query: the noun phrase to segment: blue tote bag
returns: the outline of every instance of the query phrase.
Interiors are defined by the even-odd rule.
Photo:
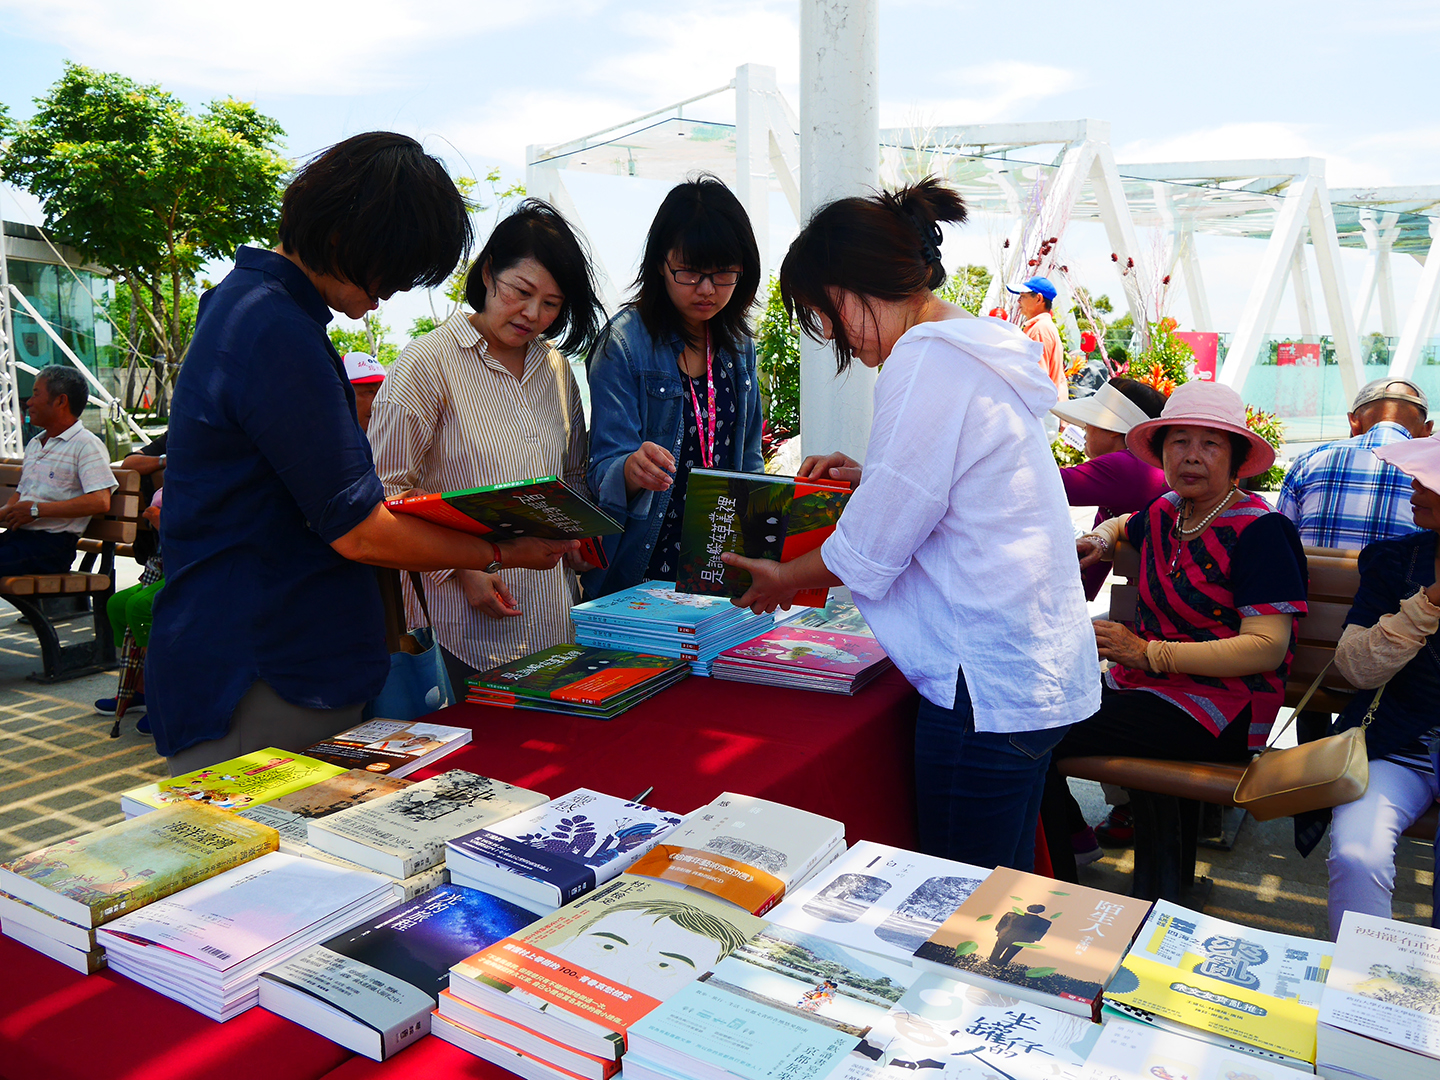
[[[366,720],[376,718],[408,722],[457,702],[435,634],[420,574],[412,571],[409,576],[426,621],[426,626],[413,629],[400,637],[401,650],[390,655],[390,671],[381,693],[367,705],[362,715]]]

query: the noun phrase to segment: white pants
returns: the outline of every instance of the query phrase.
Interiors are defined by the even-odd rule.
[[[1395,852],[1401,834],[1427,811],[1440,793],[1434,773],[1423,774],[1388,760],[1372,760],[1369,764],[1369,785],[1363,798],[1334,808],[1328,861],[1329,883],[1328,907],[1331,938],[1336,938],[1345,911],[1353,910],[1390,919],[1395,878]]]

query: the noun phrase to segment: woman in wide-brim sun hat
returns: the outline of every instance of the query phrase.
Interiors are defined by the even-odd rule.
[[[1086,462],[1059,470],[1070,506],[1097,506],[1094,525],[1122,514],[1140,511],[1167,489],[1162,469],[1140,460],[1125,444],[1125,436],[1133,427],[1159,416],[1167,400],[1164,394],[1148,384],[1122,376],[1110,380],[1089,397],[1062,402],[1050,411],[1068,423],[1082,425],[1085,432],[1084,450]],[[1101,561],[1081,573],[1087,601],[1095,598],[1108,575],[1111,564]]]
[[[1112,556],[1120,538],[1139,549],[1141,568],[1134,630],[1103,619],[1094,623],[1099,655],[1112,663],[1103,677],[1101,710],[1070,729],[1051,759],[1102,754],[1196,761],[1244,761],[1265,743],[1282,702],[1298,616],[1306,614],[1306,560],[1295,526],[1257,496],[1239,490],[1237,479],[1262,473],[1274,462],[1274,449],[1247,428],[1245,406],[1233,388],[1196,381],[1175,389],[1159,418],[1132,426],[1125,443],[1140,459],[1162,468],[1171,489],[1142,512],[1106,521],[1077,542],[1082,567]],[[1069,838],[1082,817],[1062,777],[1051,765],[1043,812],[1057,877],[1076,879]]]
[[[1359,557],[1360,584],[1336,649],[1335,666],[1360,691],[1336,720],[1336,732],[1360,725],[1374,702],[1374,717],[1366,733],[1370,783],[1361,799],[1335,808],[1329,857],[1329,918],[1332,937],[1336,935],[1347,909],[1391,918],[1397,839],[1434,803],[1440,790],[1430,736],[1440,717],[1440,584],[1440,438],[1433,436],[1373,448],[1376,456],[1404,471],[1414,481],[1411,502],[1417,532],[1368,545]],[[1372,690],[1385,687],[1377,703]]]

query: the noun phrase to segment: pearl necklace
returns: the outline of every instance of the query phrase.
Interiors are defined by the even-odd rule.
[[[1205,530],[1218,515],[1226,508],[1236,491],[1232,490],[1221,501],[1198,525],[1187,529],[1182,529],[1180,523],[1182,519],[1188,516],[1193,503],[1189,500],[1185,500],[1184,512],[1176,517],[1172,530],[1172,534],[1176,541],[1172,555],[1171,566],[1172,571],[1177,567],[1183,539],[1196,536]]]

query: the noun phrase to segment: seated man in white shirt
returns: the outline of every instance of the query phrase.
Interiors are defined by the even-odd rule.
[[[38,372],[28,407],[31,423],[44,430],[26,445],[21,477],[16,491],[0,511],[0,575],[59,573],[69,570],[79,540],[92,516],[108,513],[112,491],[118,486],[103,442],[81,424],[78,418],[89,398],[84,378],[72,366],[51,365]]]

